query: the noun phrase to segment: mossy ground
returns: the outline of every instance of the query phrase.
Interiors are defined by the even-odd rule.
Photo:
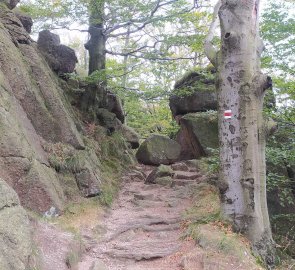
[[[185,229],[184,234],[184,238],[194,239],[199,246],[205,251],[208,260],[217,260],[213,258],[217,255],[224,264],[231,260],[236,263],[240,263],[242,265],[248,265],[249,269],[261,269],[259,265],[257,265],[256,260],[251,253],[250,245],[246,238],[238,234],[234,233],[230,225],[222,219],[219,194],[218,188],[207,183],[202,183],[197,186],[193,192],[193,206],[187,210],[184,216],[185,221],[184,226]],[[220,268],[223,269],[222,262]]]

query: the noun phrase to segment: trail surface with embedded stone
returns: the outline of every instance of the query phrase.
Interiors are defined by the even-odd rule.
[[[112,270],[139,270],[152,269],[154,270],[181,269],[181,261],[183,255],[194,248],[195,243],[192,241],[181,240],[182,230],[182,213],[191,205],[190,196],[191,186],[196,184],[202,180],[201,175],[195,170],[183,164],[173,164],[174,175],[171,184],[164,186],[156,184],[145,184],[145,178],[152,171],[153,167],[141,166],[124,177],[122,186],[118,197],[111,210],[105,216],[100,226],[100,231],[105,233],[99,241],[94,241],[91,236],[83,235],[84,241],[88,241],[87,246],[87,251],[79,265],[79,270],[98,269],[103,270],[107,269]]]

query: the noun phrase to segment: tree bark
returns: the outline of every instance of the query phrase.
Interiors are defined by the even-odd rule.
[[[264,46],[259,36],[258,26],[259,28],[258,18],[259,0],[221,0],[218,14],[221,28],[221,48],[216,57],[212,56],[212,50],[210,50],[210,57],[217,66],[218,71],[217,86],[218,91],[220,156],[221,165],[220,174],[220,187],[222,195],[223,213],[234,225],[236,231],[244,233],[251,242],[255,253],[260,255],[267,265],[271,268],[274,263],[274,248],[269,220],[266,196],[265,136],[266,138],[266,130],[262,114],[264,93],[271,83],[270,78],[261,73],[260,66],[260,56]],[[230,109],[232,116],[226,119],[224,113]]]
[[[85,48],[89,51],[89,65],[88,74],[91,75],[95,71],[101,71],[102,81],[106,81],[105,75],[106,61],[106,37],[104,33],[104,8],[105,0],[91,0],[89,8],[89,27],[88,32],[89,30],[90,37],[89,41],[85,44]]]
[[[106,66],[106,51],[105,53],[106,45],[106,40],[104,34],[103,35],[102,25],[93,25],[89,27],[90,38],[89,41],[85,44],[85,48],[89,51],[89,61],[88,74],[90,75],[95,71],[101,71],[103,76],[103,74]]]

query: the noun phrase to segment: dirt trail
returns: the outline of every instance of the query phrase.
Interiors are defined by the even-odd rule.
[[[92,236],[85,233],[83,237],[87,244],[87,251],[78,267],[79,270],[120,270],[172,270],[181,269],[180,264],[182,256],[188,251],[194,248],[195,245],[193,241],[185,241],[181,240],[182,228],[181,230],[182,218],[182,214],[185,209],[189,207],[191,203],[189,194],[192,185],[201,181],[201,176],[191,168],[184,168],[176,165],[174,178],[172,186],[162,186],[155,184],[145,184],[143,174],[147,175],[152,171],[152,167],[143,166],[137,167],[137,171],[133,171],[126,176],[118,197],[112,208],[106,216],[99,227],[100,234],[104,232],[104,237],[95,243]]]

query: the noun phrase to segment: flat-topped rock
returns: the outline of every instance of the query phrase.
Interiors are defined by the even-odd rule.
[[[197,72],[195,71],[187,73],[182,79],[175,83],[175,87],[171,96],[170,95],[169,104],[173,116],[183,115],[189,113],[197,112],[201,112],[209,110],[217,110],[217,97],[215,89],[215,77],[213,73],[209,70],[204,72]]]

